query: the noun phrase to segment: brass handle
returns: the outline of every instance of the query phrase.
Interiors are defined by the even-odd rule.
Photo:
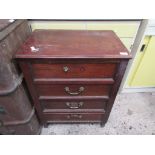
[[[68,72],[69,70],[70,69],[66,66],[64,66],[63,69],[64,72]]]
[[[84,103],[82,102],[77,103],[79,102],[66,102],[66,105],[71,109],[77,109],[83,106]]]
[[[70,92],[70,88],[69,87],[65,87],[65,91],[70,95],[78,95],[84,91],[84,87],[80,87],[78,91],[76,92]]]
[[[82,117],[82,115],[80,114],[71,114],[67,115],[67,118],[70,119],[74,118],[79,119],[83,118]]]

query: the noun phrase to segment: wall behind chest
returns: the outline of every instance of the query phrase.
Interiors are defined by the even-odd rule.
[[[136,34],[140,24],[140,21],[42,21],[33,20],[29,21],[29,23],[31,26],[33,32],[36,29],[58,29],[75,30],[112,30],[117,34],[124,44],[128,49],[130,52],[133,43],[135,39]]]
[[[135,60],[131,67],[131,71],[129,75],[126,83],[125,86],[128,90],[128,92],[150,92],[155,91],[155,69],[155,60],[154,62],[155,54],[155,20],[149,20],[147,27],[145,31],[144,38],[142,42],[142,44],[136,54]],[[144,48],[141,47],[143,46]]]

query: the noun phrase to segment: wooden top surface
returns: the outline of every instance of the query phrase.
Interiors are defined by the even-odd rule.
[[[15,58],[131,58],[131,55],[129,54],[127,49],[113,31],[103,31],[99,30],[99,31],[77,30],[37,30],[32,33],[32,34],[26,41],[22,46],[16,53]]]

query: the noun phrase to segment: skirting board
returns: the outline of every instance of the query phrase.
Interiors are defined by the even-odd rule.
[[[155,87],[132,87],[128,88],[123,88],[123,90],[119,93],[132,93],[145,92],[155,92]]]

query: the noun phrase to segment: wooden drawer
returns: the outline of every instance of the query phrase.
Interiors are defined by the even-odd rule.
[[[36,85],[36,86],[39,98],[43,99],[44,96],[109,96],[110,88],[111,90],[111,85],[92,84],[55,84],[51,85],[43,84],[40,84]]]
[[[117,63],[113,63],[107,62],[108,63],[94,64],[83,64],[85,63],[79,64],[32,64],[33,76],[34,79],[54,78],[110,78],[114,77],[115,72],[117,67]]]
[[[44,113],[44,117],[46,121],[47,119],[47,122],[101,122],[102,118],[103,120],[104,113]]]
[[[43,111],[46,112],[58,110],[69,110],[74,109],[72,110],[88,109],[105,109],[106,103],[106,101],[101,99],[78,99],[74,98],[76,99],[68,99],[64,100],[66,99],[60,100],[62,99],[46,100],[42,100],[40,101]]]

